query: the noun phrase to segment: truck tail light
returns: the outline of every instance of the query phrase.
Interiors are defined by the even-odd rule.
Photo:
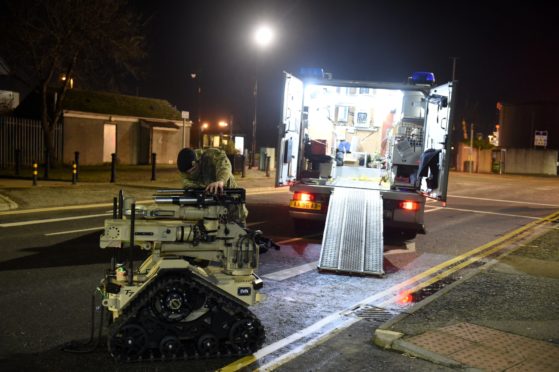
[[[399,203],[399,207],[402,209],[409,211],[417,211],[419,208],[419,203],[414,201],[402,201]]]
[[[310,193],[302,192],[295,192],[293,196],[293,200],[304,201],[314,201],[315,199],[315,195]]]

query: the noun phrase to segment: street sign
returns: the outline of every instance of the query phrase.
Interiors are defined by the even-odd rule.
[[[547,140],[548,132],[546,131],[535,131],[534,144],[534,146],[538,146],[545,147],[547,146]]]
[[[188,121],[189,117],[189,111],[181,111],[181,118],[183,119],[187,119]]]

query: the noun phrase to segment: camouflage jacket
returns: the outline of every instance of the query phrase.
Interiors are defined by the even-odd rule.
[[[213,148],[207,149],[196,149],[195,151],[197,160],[199,164],[198,169],[190,173],[181,173],[183,180],[183,188],[204,188],[210,183],[218,181],[222,181],[225,188],[237,188],[238,186],[233,176],[231,164],[225,152],[219,149]]]

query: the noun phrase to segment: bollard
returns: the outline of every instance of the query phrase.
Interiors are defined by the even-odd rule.
[[[152,173],[151,177],[151,181],[155,181],[156,179],[156,153],[152,153],[151,156]]]
[[[15,152],[15,175],[18,176],[20,175],[21,165],[21,151],[18,149],[16,149]]]
[[[130,229],[130,239],[129,254],[128,285],[131,286],[133,285],[133,276],[134,268],[133,264],[134,252],[134,248],[135,242],[134,244],[135,228],[135,212],[136,204],[132,202],[131,206]]]
[[[33,168],[33,176],[32,178],[33,182],[33,186],[36,186],[37,184],[38,169],[38,165],[36,161],[34,159],[32,164]]]
[[[76,184],[77,180],[77,166],[75,160],[72,165],[72,184]]]
[[[49,179],[49,170],[50,166],[49,157],[49,153],[47,149],[45,152],[44,175],[44,179]]]
[[[113,220],[117,219],[118,207],[118,201],[117,197],[113,197]]]
[[[114,183],[116,179],[116,155],[117,154],[113,153],[111,155],[111,174],[110,183]]]
[[[266,177],[270,177],[270,164],[271,158],[270,156],[266,156],[265,167],[266,173]]]
[[[246,177],[246,158],[243,154],[242,157],[242,166],[241,177],[244,178]]]
[[[76,168],[76,183],[79,179],[79,158],[80,154],[77,150],[74,154],[75,155],[74,160]]]

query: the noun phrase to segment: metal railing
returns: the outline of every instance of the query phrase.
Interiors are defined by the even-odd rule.
[[[44,143],[44,138],[43,129],[39,120],[21,118],[5,116],[0,116],[0,168],[14,167],[19,159],[19,165],[24,166],[31,166],[34,159],[45,161],[45,157],[46,147]],[[62,156],[63,128],[61,123],[54,128],[54,153],[51,157],[55,160],[61,160]]]

